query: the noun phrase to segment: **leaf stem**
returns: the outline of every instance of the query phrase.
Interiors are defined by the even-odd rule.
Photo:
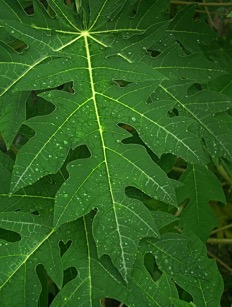
[[[214,24],[212,18],[210,14],[207,6],[203,7],[205,8],[205,11],[207,14],[209,22],[209,25],[213,28],[214,28]],[[202,0],[202,3],[206,4],[205,0]]]
[[[224,226],[216,229],[211,232],[211,235],[222,231],[226,230],[230,228],[232,228],[232,224],[231,224]]]
[[[171,3],[174,4],[184,5],[195,4],[199,6],[232,6],[232,2],[229,3],[227,2],[216,3],[212,2],[204,3],[198,2],[178,1],[172,0]]]
[[[215,238],[209,238],[207,241],[207,243],[214,244],[230,244],[232,243],[232,239],[225,238],[221,239]]]
[[[232,185],[232,180],[227,173],[223,166],[219,164],[218,166],[217,164],[217,169],[218,171],[221,175],[227,182],[227,184],[228,182],[231,187]]]
[[[209,251],[207,251],[208,255],[209,255],[213,258],[220,264],[226,268],[231,274],[232,272],[232,268],[230,267],[220,259]]]
[[[214,12],[210,11],[209,13],[212,15],[227,16],[228,14],[228,13]],[[207,12],[203,10],[194,10],[199,13],[207,14]]]
[[[183,173],[187,170],[186,169],[178,167],[173,167],[173,170],[179,173]]]

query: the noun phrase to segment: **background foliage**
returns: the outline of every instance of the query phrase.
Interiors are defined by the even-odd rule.
[[[199,2],[195,5],[187,1],[150,0],[138,1],[121,1],[2,0],[0,24],[1,116],[0,120],[1,142],[0,160],[1,246],[0,268],[1,306],[121,306],[230,306],[231,302],[231,219],[232,153],[231,130],[232,65],[231,58],[231,20],[228,16],[232,4],[206,1]]]

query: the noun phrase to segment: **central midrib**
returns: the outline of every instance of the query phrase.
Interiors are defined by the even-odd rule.
[[[96,92],[94,87],[94,83],[92,71],[92,66],[90,52],[88,40],[89,34],[87,31],[82,31],[82,35],[84,38],[86,53],[87,60],[88,64],[89,75],[91,88],[93,102],[96,115],[97,122],[99,130],[99,133],[101,141],[103,154],[106,170],[110,193],[113,206],[113,210],[117,227],[118,238],[119,236],[120,247],[122,251],[121,255],[122,257],[122,262],[124,270],[124,274],[126,275],[127,268],[123,249],[122,239],[120,233],[118,218],[116,212],[115,204],[116,202],[113,195],[112,190],[112,186],[110,178],[110,174],[109,167],[107,161],[106,148],[104,139],[103,134],[103,130],[100,119],[99,112],[96,99]]]

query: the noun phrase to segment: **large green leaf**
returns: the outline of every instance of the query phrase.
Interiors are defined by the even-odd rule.
[[[168,110],[157,111],[157,107],[152,108],[144,103],[151,93],[165,77],[144,61],[136,62],[124,55],[125,49],[115,54],[114,46],[121,45],[128,39],[127,45],[136,44],[138,50],[144,54],[143,41],[148,47],[161,35],[150,35],[150,30],[145,19],[139,14],[128,29],[120,25],[123,21],[123,14],[119,19],[107,22],[100,17],[110,12],[110,2],[102,3],[101,13],[87,31],[73,25],[72,17],[67,20],[68,8],[56,1],[51,1],[52,6],[59,14],[63,9],[62,18],[68,28],[61,31],[59,26],[54,35],[49,27],[43,29],[13,21],[4,22],[17,38],[25,41],[30,46],[36,45],[40,58],[24,72],[17,82],[16,90],[34,88],[35,90],[54,87],[68,81],[74,81],[74,94],[52,90],[41,96],[56,105],[56,110],[49,115],[30,119],[26,122],[37,134],[26,144],[17,156],[12,179],[12,191],[14,192],[47,174],[57,172],[66,158],[69,148],[73,148],[84,142],[91,152],[91,156],[86,163],[76,165],[77,170],[76,175],[83,177],[76,181],[77,185],[71,185],[71,189],[65,186],[58,195],[55,214],[55,225],[69,221],[89,212],[93,208],[98,208],[99,212],[94,222],[94,236],[98,243],[99,256],[105,253],[110,254],[114,263],[126,279],[132,268],[138,242],[144,236],[158,235],[149,212],[126,200],[123,191],[127,185],[132,184],[158,199],[175,205],[174,190],[164,174],[158,168],[149,174],[140,167],[151,168],[145,160],[146,155],[137,148],[120,144],[126,133],[116,125],[122,122],[135,126],[139,133],[143,133],[143,139],[151,144],[154,137],[160,139],[154,145],[154,151],[159,155],[164,152],[175,153],[192,162],[202,163],[206,161],[200,145],[194,135],[185,133],[186,122],[185,118],[167,119],[165,115]],[[131,83],[121,88],[114,80],[121,80]],[[95,184],[100,184],[99,194],[91,194]],[[54,56],[57,51],[57,58],[41,63],[48,55]],[[81,204],[90,197],[90,207]],[[144,6],[145,11],[150,14],[151,7]],[[98,202],[91,203],[92,195],[94,200],[98,197]],[[155,172],[160,181],[156,183]],[[122,174],[121,166],[127,171]],[[123,8],[130,15],[130,9]],[[183,68],[179,70],[179,65],[177,69],[181,75]],[[133,172],[135,177],[127,178]],[[132,230],[124,232],[128,226]],[[116,31],[116,37],[111,36]],[[66,194],[71,201],[67,201]],[[100,200],[104,194],[104,201]],[[137,224],[141,230],[136,229]],[[98,222],[103,219],[103,224]],[[129,39],[133,33],[130,43]]]

